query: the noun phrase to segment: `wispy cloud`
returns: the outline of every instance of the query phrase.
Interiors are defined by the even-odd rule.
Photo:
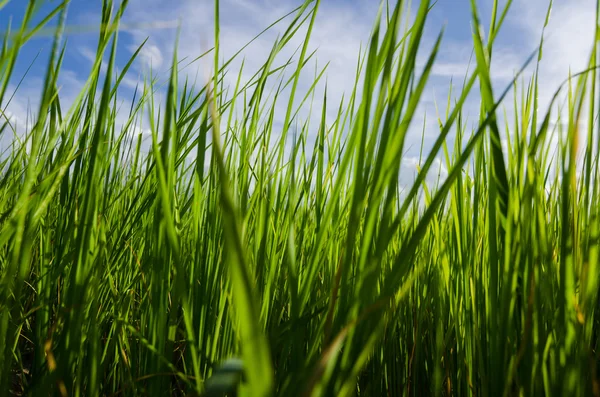
[[[318,15],[310,43],[309,53],[316,49],[319,68],[328,64],[326,75],[329,98],[333,104],[340,100],[343,92],[349,92],[352,88],[360,46],[367,41],[377,7],[362,7],[341,3],[333,4],[324,3]],[[266,27],[295,8],[300,2],[285,1],[279,2],[263,1],[227,0],[222,2],[221,9],[220,54],[222,59],[228,59]],[[128,13],[128,18],[139,20],[150,20],[157,17],[156,9],[160,9],[159,15],[169,18],[176,16],[180,17],[181,29],[178,52],[180,58],[193,59],[212,46],[214,15],[212,6],[202,2],[183,2],[174,7],[170,6],[166,10],[164,2],[155,1],[148,3],[134,0]],[[264,64],[278,35],[282,34],[290,20],[290,17],[251,44],[230,67],[226,83],[233,85],[238,77],[236,73],[243,59],[245,72],[241,77],[246,80]],[[152,50],[152,54],[160,54],[164,60],[171,56],[175,35],[154,34],[151,29],[133,33],[134,42],[139,42],[149,36],[148,45]],[[294,38],[276,60],[276,65],[282,65],[296,50],[298,54],[305,27]],[[300,80],[299,97],[309,88],[313,81],[315,64],[311,63]],[[196,65],[202,69],[200,76],[204,77],[210,70],[212,60]],[[194,76],[197,68],[189,68],[188,73]],[[320,84],[319,89],[323,90],[324,84]]]
[[[133,68],[122,83],[127,88],[134,88],[151,65],[153,72],[166,78],[174,48],[176,29],[154,29],[150,26],[179,20],[180,29],[178,53],[180,59],[192,60],[213,46],[214,12],[212,2],[151,0],[131,0],[124,22],[126,35],[121,40],[130,56],[144,39],[149,38]],[[313,106],[320,109],[325,81],[328,89],[329,121],[333,120],[343,94],[351,91],[354,83],[359,50],[365,50],[378,8],[378,2],[352,2],[328,1],[321,4],[308,51],[317,50],[316,56],[306,68],[300,80],[296,104],[312,84],[316,67],[321,68],[328,65],[323,81],[317,86]],[[593,0],[567,1],[557,0],[546,32],[544,56],[540,70],[540,110],[544,111],[551,96],[570,72],[584,69],[592,46],[594,23],[594,4]],[[445,37],[429,84],[425,92],[406,144],[412,157],[419,149],[424,115],[429,119],[425,126],[426,143],[438,134],[435,100],[443,114],[451,79],[455,88],[454,98],[466,72],[475,70],[470,35],[450,33]],[[498,38],[492,62],[492,75],[497,93],[508,84],[527,57],[539,43],[548,0],[515,0],[506,25]],[[267,26],[302,3],[296,0],[222,0],[221,5],[220,58],[227,59]],[[289,17],[251,44],[229,68],[225,83],[234,86],[242,60],[244,64],[243,81],[247,81],[265,62],[274,42],[290,21]],[[449,26],[468,23],[470,11],[467,3],[451,5],[440,2],[435,6],[441,16],[453,6],[453,18],[447,20]],[[76,92],[85,77],[66,61],[61,84],[65,93]],[[36,87],[29,78],[9,110],[20,120],[29,94],[35,98],[40,92],[25,90]],[[183,71],[183,75],[193,80],[198,76],[201,84],[213,66],[210,55],[205,62],[197,62]],[[282,65],[296,50],[296,60],[305,27],[298,34],[276,60],[275,65]],[[479,104],[478,88],[464,107],[471,119],[476,120]],[[276,125],[284,120],[288,90],[281,95],[276,108]],[[432,43],[440,28],[435,19],[428,25],[423,50]],[[95,58],[95,52],[89,44],[77,46],[79,56],[91,64]],[[508,119],[512,116],[511,101],[506,100]],[[418,64],[421,68],[426,51],[421,51]],[[308,109],[299,112],[301,118],[307,117]],[[122,66],[124,58],[122,52],[118,64]],[[106,62],[101,66],[106,70]]]
[[[541,98],[548,102],[555,91],[568,76],[570,72],[575,73],[585,69],[591,53],[594,38],[595,20],[595,1],[590,0],[568,1],[555,1],[544,38],[543,59],[540,68],[540,80],[544,82],[540,87]],[[523,31],[515,39],[524,41],[531,47],[536,47],[539,43],[548,1],[538,0],[518,0],[517,5],[520,11],[512,14],[512,20]]]
[[[162,68],[164,59],[161,49],[156,45],[150,44],[144,46],[141,50],[138,55],[139,58],[144,64],[147,68]],[[138,46],[133,45],[128,48],[133,52],[137,51]]]

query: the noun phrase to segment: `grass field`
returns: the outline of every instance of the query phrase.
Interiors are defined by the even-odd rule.
[[[442,33],[430,52],[423,54],[422,38],[430,1],[414,2],[409,25],[405,2],[385,4],[357,68],[357,80],[341,103],[328,103],[326,92],[305,120],[296,110],[313,102],[316,90],[307,91],[304,102],[297,100],[299,75],[314,74],[315,83],[325,78],[310,68],[308,44],[320,1],[308,1],[293,13],[264,64],[247,83],[219,55],[219,0],[215,0],[215,47],[205,55],[217,72],[196,85],[181,77],[176,52],[163,102],[154,99],[159,84],[148,75],[131,102],[126,125],[116,124],[117,88],[134,60],[117,73],[115,64],[119,22],[126,6],[104,0],[96,62],[79,96],[67,107],[62,104],[57,82],[64,53],[62,37],[67,3],[58,3],[47,19],[35,18],[36,1],[30,1],[22,25],[4,33],[0,59],[0,132],[14,141],[0,159],[0,390],[19,395],[100,396],[232,395],[239,382],[239,396],[467,396],[600,396],[599,337],[600,168],[597,114],[598,30],[586,70],[568,77],[548,110],[539,107],[537,62],[543,62],[541,49],[531,54],[527,71],[502,91],[493,88],[490,67],[494,43],[511,3],[495,3],[485,35],[473,0],[473,69],[439,115],[437,139],[423,152],[415,183],[401,186],[402,160],[407,135],[423,122],[414,115],[443,42]],[[19,136],[3,110],[11,97],[9,82],[21,76],[13,70],[20,49],[51,20],[59,20],[34,123]],[[304,35],[295,63],[277,64],[273,60],[299,31]],[[475,129],[465,127],[463,108],[468,95],[481,97],[479,120]],[[146,154],[136,127],[148,121],[152,146]],[[283,128],[274,127],[275,108],[284,103]],[[448,171],[433,184],[427,175],[436,174],[440,158]],[[224,87],[224,74],[239,76],[235,87]],[[338,114],[333,123],[324,116],[333,108]],[[417,53],[428,61],[417,68]],[[517,99],[500,103],[507,94]],[[503,117],[506,107],[514,117]]]

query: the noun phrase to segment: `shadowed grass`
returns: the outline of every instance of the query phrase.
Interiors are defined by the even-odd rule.
[[[19,395],[223,395],[236,389],[247,396],[600,395],[598,360],[599,156],[596,116],[599,29],[585,71],[567,77],[548,109],[538,109],[539,66],[543,41],[500,95],[494,90],[490,68],[494,43],[512,3],[494,2],[489,32],[485,38],[475,0],[471,2],[475,69],[467,74],[459,90],[451,89],[445,111],[438,115],[439,135],[422,150],[416,177],[408,186],[401,185],[407,140],[421,122],[416,114],[443,42],[443,29],[425,54],[422,43],[432,2],[382,4],[366,50],[357,55],[356,79],[340,103],[332,103],[326,85],[327,65],[307,71],[317,54],[308,50],[320,2],[308,0],[268,28],[287,23],[259,70],[230,70],[235,57],[221,61],[219,1],[215,0],[214,47],[184,65],[175,52],[164,89],[151,73],[135,91],[124,123],[118,123],[118,88],[146,42],[116,71],[119,27],[128,2],[103,1],[96,59],[87,80],[73,103],[63,106],[57,84],[65,52],[62,36],[68,1],[60,3],[37,25],[32,25],[40,1],[30,0],[20,27],[6,29],[0,53],[0,134],[13,134],[13,142],[0,159],[0,389]],[[21,47],[55,18],[59,18],[35,117],[27,129],[17,129],[6,112],[13,93],[7,92]],[[213,72],[200,84],[192,83],[181,70],[211,55]],[[478,83],[481,106],[476,127],[468,131],[463,107]],[[146,153],[140,127],[147,125],[152,145]],[[292,56],[281,60],[297,36],[302,39]],[[432,184],[429,177],[443,165],[449,171]],[[225,73],[236,73],[234,87],[225,87]],[[310,73],[313,82],[302,92],[300,78]],[[108,55],[107,71],[102,73],[102,60]],[[513,119],[506,117],[508,105],[513,107]],[[283,103],[285,114],[275,114]]]

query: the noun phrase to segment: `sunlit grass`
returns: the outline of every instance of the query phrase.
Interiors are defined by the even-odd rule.
[[[246,83],[240,70],[231,70],[232,60],[220,61],[219,1],[215,1],[215,46],[198,59],[212,58],[213,73],[198,86],[182,77],[176,50],[161,103],[155,97],[161,83],[151,75],[137,88],[125,125],[117,124],[117,89],[140,50],[118,72],[115,65],[119,24],[127,4],[104,0],[96,61],[77,99],[65,109],[57,85],[65,50],[62,41],[67,1],[36,25],[32,24],[39,1],[30,1],[21,25],[7,29],[0,54],[0,132],[20,137],[0,159],[0,389],[18,395],[222,395],[239,387],[240,395],[410,396],[437,395],[600,395],[598,357],[599,161],[596,115],[598,33],[586,72],[565,78],[566,105],[557,117],[558,91],[549,109],[538,109],[538,73],[522,74],[525,68],[543,60],[537,49],[503,92],[494,92],[490,68],[495,40],[511,4],[494,3],[489,32],[484,35],[475,1],[471,1],[475,66],[438,116],[439,134],[422,155],[416,180],[406,187],[400,184],[405,146],[422,121],[415,116],[444,37],[441,31],[429,53],[423,53],[422,42],[431,1],[412,4],[413,17],[406,26],[407,3],[384,4],[344,100],[336,104],[315,89],[327,71],[309,69],[316,55],[307,51],[320,1],[307,1],[278,24],[287,23],[264,63]],[[45,25],[55,17],[59,20],[35,118],[27,130],[16,130],[6,113],[17,56],[28,39],[48,31]],[[470,94],[481,97],[479,121],[472,131],[465,128],[463,109]],[[305,35],[293,62],[274,63],[299,32]],[[147,120],[152,146],[146,154],[137,130]],[[309,92],[299,92],[300,75],[314,76]],[[426,179],[442,165],[448,170],[434,185]],[[236,73],[236,87],[224,87],[224,73]],[[512,105],[515,119],[501,118]],[[285,114],[275,114],[276,105],[284,103]],[[301,118],[305,107],[311,108],[310,120]],[[316,95],[323,95],[320,107],[313,106]],[[427,61],[418,68],[418,55]],[[332,108],[337,116],[328,123]]]

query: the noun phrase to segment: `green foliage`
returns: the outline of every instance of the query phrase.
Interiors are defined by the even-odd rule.
[[[32,24],[40,2],[30,0],[21,26],[4,34],[0,56],[0,134],[14,133],[13,144],[0,160],[0,389],[28,395],[218,395],[285,396],[562,395],[579,396],[600,395],[598,291],[600,220],[600,142],[595,134],[598,30],[587,70],[566,80],[567,104],[553,129],[550,121],[559,90],[547,111],[538,110],[538,71],[522,86],[516,83],[530,61],[542,62],[542,43],[500,96],[495,96],[490,71],[494,41],[511,6],[494,3],[488,40],[484,36],[475,0],[471,1],[476,70],[467,75],[455,101],[438,120],[439,132],[410,186],[400,186],[406,139],[418,121],[415,115],[444,38],[441,31],[428,55],[420,52],[431,2],[421,1],[411,20],[407,3],[383,4],[365,53],[359,55],[356,80],[348,97],[334,105],[324,89],[322,107],[312,107],[317,85],[326,75],[326,67],[314,71],[314,82],[298,102],[299,82],[314,54],[307,51],[320,2],[308,0],[296,9],[262,65],[248,82],[242,82],[243,61],[232,94],[222,86],[234,58],[220,61],[219,0],[215,0],[215,46],[194,61],[212,54],[215,72],[200,88],[182,80],[175,50],[164,104],[154,104],[158,83],[150,75],[133,99],[126,124],[117,125],[117,89],[144,43],[117,75],[115,63],[119,25],[127,4],[124,0],[114,12],[112,0],[104,0],[96,61],[82,91],[65,114],[57,84],[64,55],[61,34],[69,1],[62,2],[36,26]],[[25,132],[16,131],[4,111],[11,98],[8,88],[21,47],[57,15],[59,19],[34,124]],[[478,82],[482,104],[476,128],[469,132],[464,124],[463,106]],[[275,59],[304,31],[297,60],[275,67]],[[131,132],[148,116],[152,147],[147,154],[142,149],[142,136]],[[426,182],[442,152],[448,174],[434,185]],[[514,120],[497,117],[509,93],[514,93]],[[284,101],[283,129],[274,127],[276,102]],[[312,109],[307,120],[300,117],[305,107]],[[328,122],[331,109],[337,109],[335,120]],[[107,73],[100,68],[107,52]],[[427,61],[417,68],[419,55]]]

